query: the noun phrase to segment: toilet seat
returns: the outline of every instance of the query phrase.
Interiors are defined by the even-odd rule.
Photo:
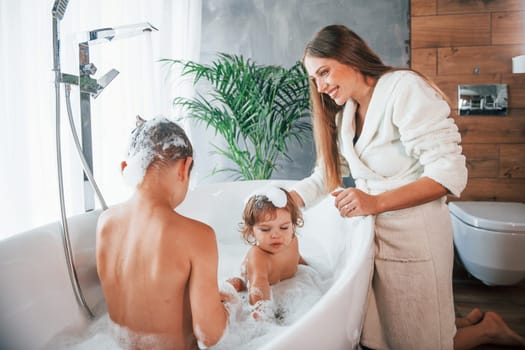
[[[525,234],[525,204],[517,202],[500,202],[478,201],[455,201],[448,204],[451,213],[466,224],[472,226],[493,231],[508,232],[519,234]]]

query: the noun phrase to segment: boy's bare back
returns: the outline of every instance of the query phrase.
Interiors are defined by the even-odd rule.
[[[97,253],[98,270],[104,290],[108,291],[106,298],[109,314],[113,322],[127,327],[131,331],[139,333],[162,335],[171,346],[178,349],[197,348],[193,330],[190,293],[190,283],[200,283],[203,291],[214,287],[213,283],[209,286],[202,285],[208,280],[217,284],[213,274],[206,280],[206,272],[216,274],[216,271],[206,271],[207,264],[213,266],[217,256],[215,237],[212,229],[204,224],[180,215],[171,210],[135,199],[111,209],[102,214],[97,237],[100,249]],[[192,265],[201,269],[193,272],[196,274],[200,272],[204,275],[191,279]],[[206,305],[195,305],[196,308],[205,310]]]
[[[97,270],[106,300],[109,316],[117,326],[120,344],[128,349],[196,349],[198,344],[206,347],[216,344],[222,337],[228,322],[228,314],[221,300],[217,282],[218,252],[214,231],[208,225],[181,215],[174,211],[186,196],[193,159],[191,144],[180,127],[165,119],[157,119],[147,122],[142,121],[133,132],[128,161],[122,164],[123,172],[131,168],[128,179],[134,179],[137,184],[133,196],[124,203],[112,207],[101,214],[97,227]]]

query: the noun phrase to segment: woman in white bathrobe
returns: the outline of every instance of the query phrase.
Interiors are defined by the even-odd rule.
[[[449,105],[438,88],[426,78],[408,69],[395,69],[385,65],[360,37],[344,26],[333,25],[323,28],[306,47],[303,63],[310,77],[314,131],[318,162],[313,174],[294,186],[293,197],[303,206],[311,206],[330,192],[335,196],[335,204],[343,217],[375,215],[375,263],[368,308],[361,339],[362,345],[374,349],[466,349],[488,342],[525,344],[525,340],[508,328],[497,314],[474,309],[466,318],[455,321],[452,286],[453,248],[452,231],[446,199],[447,193],[458,197],[467,183],[467,171],[459,143],[461,138],[453,119],[449,117],[451,111]],[[342,177],[351,175],[355,180],[356,188],[341,189]]]

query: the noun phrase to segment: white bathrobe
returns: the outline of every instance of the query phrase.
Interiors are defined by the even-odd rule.
[[[368,308],[361,339],[361,344],[374,349],[452,349],[455,331],[452,286],[453,243],[451,224],[444,197],[435,201],[410,208],[382,213],[375,217],[375,266]],[[369,194],[376,194],[403,186],[422,177],[428,177],[443,185],[451,194],[458,196],[466,185],[467,177],[465,158],[461,153],[459,132],[450,114],[450,107],[430,85],[416,74],[409,71],[397,71],[386,74],[379,79],[372,95],[360,137],[354,146],[356,103],[351,100],[347,102],[343,111],[337,117],[339,143],[344,175],[350,175],[354,178],[357,188]],[[323,169],[318,165],[312,175],[298,183],[294,188],[302,197],[307,207],[313,205],[327,194],[323,184]]]

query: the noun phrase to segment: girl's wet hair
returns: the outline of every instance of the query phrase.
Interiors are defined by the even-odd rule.
[[[151,166],[163,167],[173,161],[193,157],[193,148],[189,139],[183,129],[176,123],[164,117],[157,117],[147,121],[137,116],[136,128],[132,132],[130,138],[127,157],[127,166],[124,170],[124,176],[127,182],[133,185],[138,185],[142,181],[147,169]]]
[[[303,221],[302,212],[289,193],[289,192],[282,188],[279,188],[286,194],[287,200],[286,204],[283,208],[278,208],[269,200],[267,196],[258,194],[249,198],[244,208],[242,217],[243,221],[240,225],[240,231],[243,239],[250,244],[254,244],[255,240],[253,234],[253,226],[260,222],[275,219],[277,209],[283,209],[289,212],[291,217],[291,221],[295,232],[295,228],[303,226]]]

